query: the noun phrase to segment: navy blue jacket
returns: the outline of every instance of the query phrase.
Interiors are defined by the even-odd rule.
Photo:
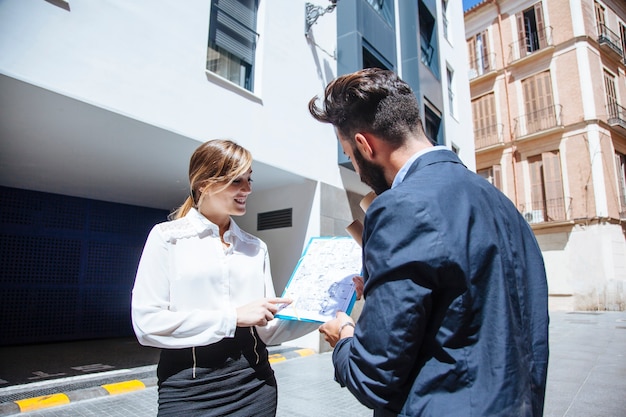
[[[424,154],[414,162],[402,183],[378,196],[367,210],[363,232],[364,306],[353,337],[340,340],[333,353],[336,380],[351,391],[361,403],[374,409],[374,416],[431,416],[435,417],[542,416],[548,357],[548,294],[543,258],[531,228],[508,198],[488,182],[465,167],[454,153],[446,149]]]

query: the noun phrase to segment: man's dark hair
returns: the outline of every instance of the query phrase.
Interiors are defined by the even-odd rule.
[[[329,123],[336,127],[341,135],[347,138],[352,138],[357,132],[366,132],[378,135],[383,139],[397,146],[403,143],[405,137],[410,133],[418,134],[422,129],[418,102],[410,86],[398,77],[394,72],[377,68],[368,68],[353,73],[341,76],[329,83],[325,90],[325,95],[322,108],[317,106],[318,96],[312,98],[309,102],[309,110],[313,117],[321,122]]]

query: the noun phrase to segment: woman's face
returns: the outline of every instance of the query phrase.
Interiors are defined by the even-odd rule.
[[[199,210],[203,215],[216,224],[227,220],[229,216],[240,216],[245,214],[246,210],[246,201],[248,196],[251,192],[252,172],[250,168],[245,174],[237,178],[229,185],[225,188],[220,184],[209,186],[201,190],[202,194]]]

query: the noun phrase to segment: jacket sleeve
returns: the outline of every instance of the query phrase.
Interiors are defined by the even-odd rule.
[[[393,204],[383,198],[383,194],[370,206],[365,221],[364,245],[365,299],[363,310],[356,326],[354,337],[341,340],[336,346],[333,355],[336,379],[342,386],[346,386],[360,402],[371,408],[400,412],[408,391],[421,365],[419,362],[425,336],[434,329],[440,307],[436,307],[457,297],[465,287],[465,282],[458,282],[459,274],[452,273],[454,266],[448,264],[449,258],[437,221],[425,207],[407,203]],[[447,288],[445,294],[439,289],[443,287]]]
[[[134,286],[132,291],[131,314],[133,327],[138,340],[142,345],[163,348],[182,348],[205,345],[218,342],[226,337],[233,337],[236,329],[236,311],[234,307],[216,309],[206,308],[192,308],[179,311],[170,310],[170,302],[171,258],[167,240],[158,225],[153,228],[148,237],[140,260]]]

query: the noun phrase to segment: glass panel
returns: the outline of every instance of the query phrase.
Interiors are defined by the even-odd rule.
[[[393,0],[366,0],[383,18],[390,26],[394,27],[394,15]]]
[[[212,0],[209,30],[209,37],[207,55],[207,70],[213,72],[246,89],[252,91],[252,69],[258,35],[256,31],[258,0]]]

